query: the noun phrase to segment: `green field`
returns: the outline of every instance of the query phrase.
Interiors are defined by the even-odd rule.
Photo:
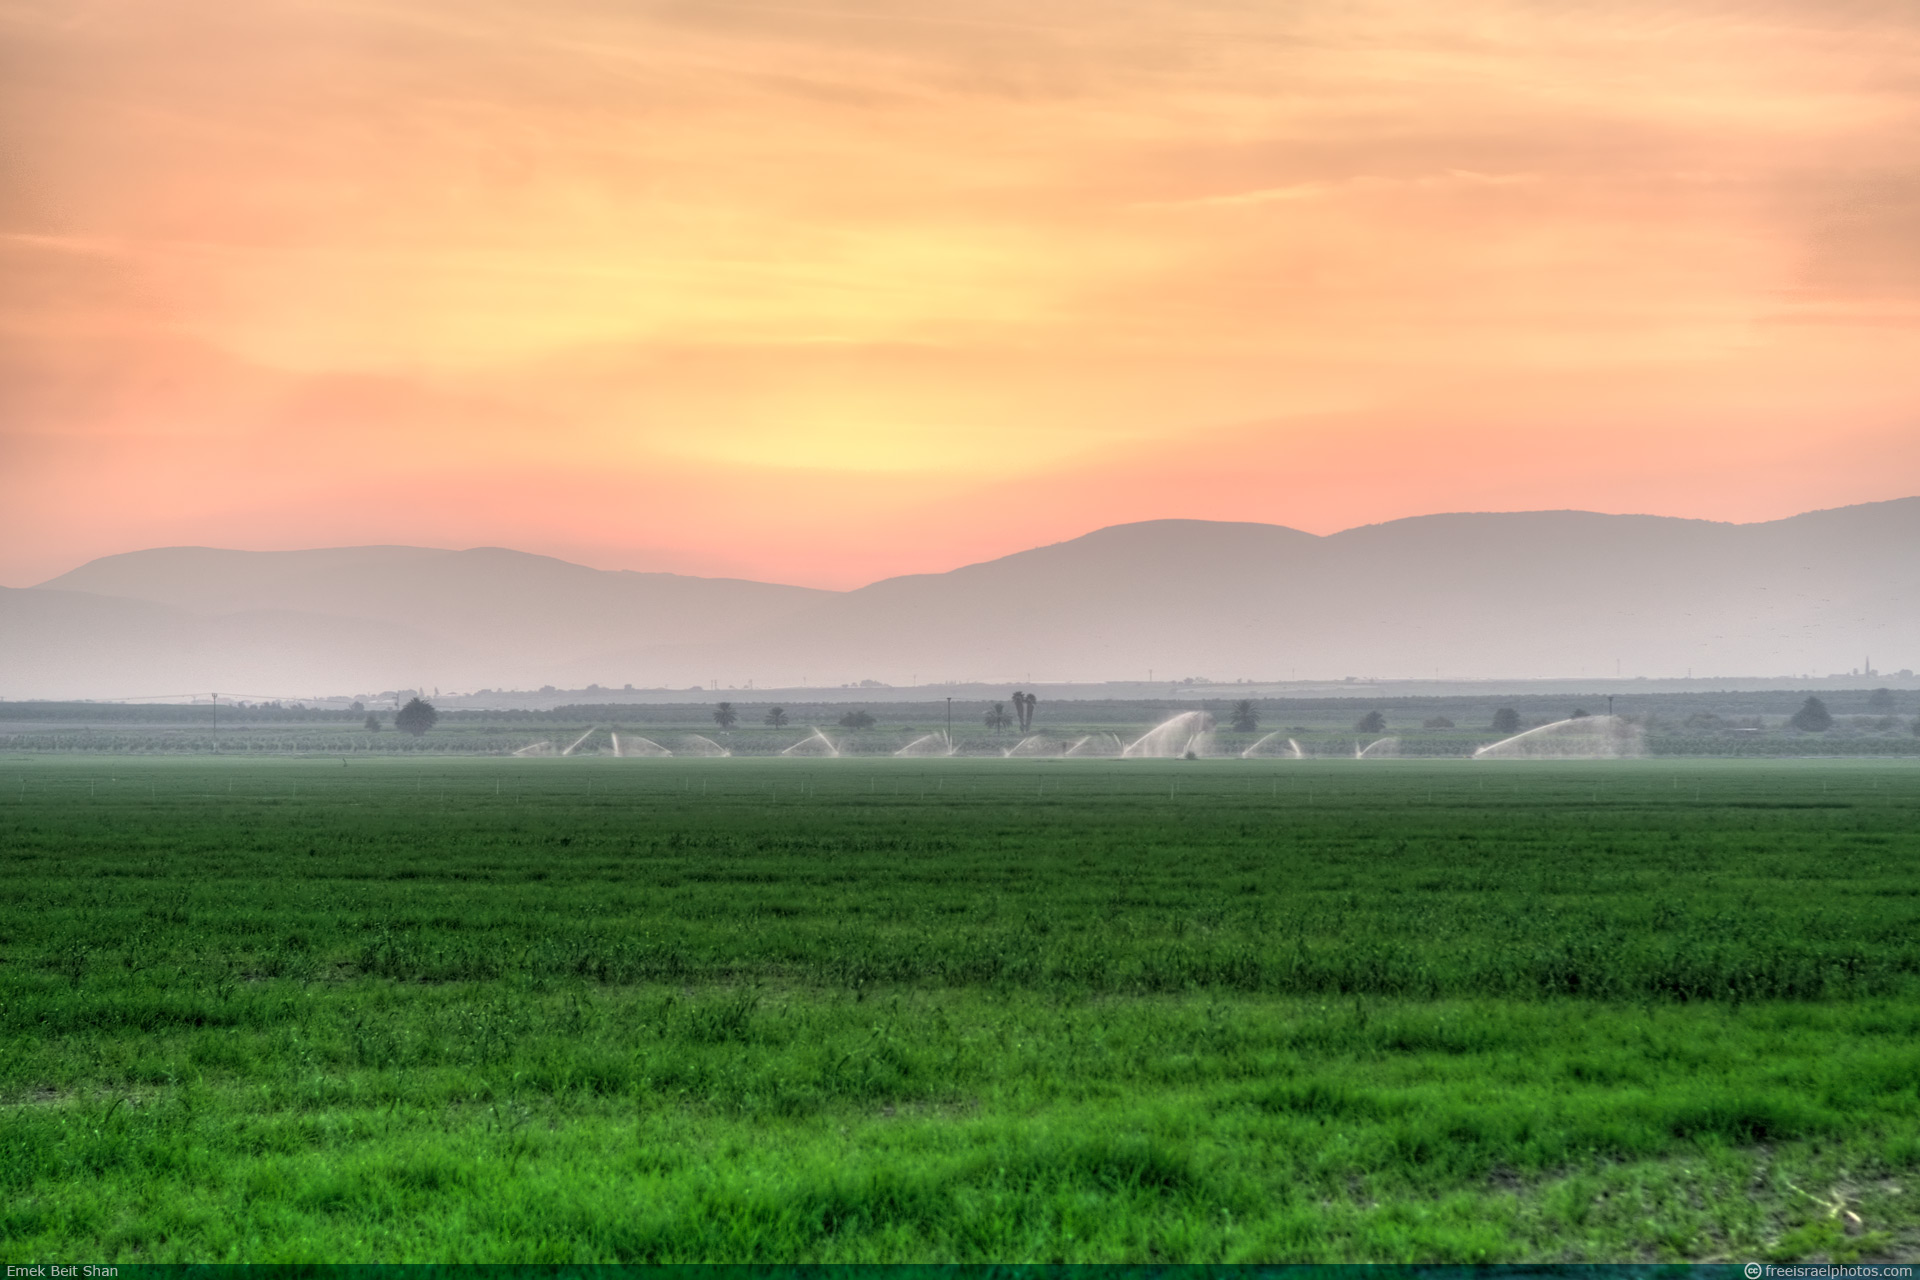
[[[76,1260],[1471,1260],[1913,1258],[1920,1241],[1920,762],[1651,760],[1627,763],[366,758],[249,760],[44,756],[0,759],[0,1234],[21,1258]]]

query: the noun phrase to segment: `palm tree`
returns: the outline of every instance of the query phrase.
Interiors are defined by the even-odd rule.
[[[722,701],[717,704],[713,714],[713,718],[722,730],[730,730],[738,720],[738,715],[730,701]]]
[[[984,720],[985,725],[997,733],[1005,729],[1012,721],[1005,708],[1005,703],[994,703],[989,711],[985,713]]]
[[[783,708],[777,706],[770,709],[764,717],[764,724],[774,728],[783,728],[788,722],[788,717]]]
[[[1240,732],[1256,732],[1258,727],[1257,713],[1252,699],[1243,699],[1235,702],[1231,712],[1231,725],[1234,730]]]

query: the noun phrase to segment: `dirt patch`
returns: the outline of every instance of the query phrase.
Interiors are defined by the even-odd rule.
[[[50,1086],[39,1086],[26,1091],[21,1094],[4,1100],[0,1105],[18,1107],[54,1107],[68,1104],[75,1098],[71,1091],[58,1089]]]

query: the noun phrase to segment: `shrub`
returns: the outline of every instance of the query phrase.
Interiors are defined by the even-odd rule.
[[[437,710],[430,704],[415,696],[395,716],[395,727],[416,737],[421,737],[436,725],[438,717]]]
[[[1821,700],[1815,696],[1809,696],[1798,711],[1787,722],[1795,729],[1805,732],[1823,732],[1832,727],[1833,717]]]

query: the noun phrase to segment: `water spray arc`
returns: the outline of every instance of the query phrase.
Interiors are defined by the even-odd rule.
[[[1189,754],[1205,755],[1210,748],[1214,724],[1213,717],[1205,711],[1191,711],[1177,714],[1126,746],[1121,753],[1125,758],[1182,758]]]
[[[841,753],[836,745],[817,728],[812,728],[809,735],[781,751],[781,756],[804,756],[839,757]]]
[[[1622,717],[1608,715],[1579,717],[1543,725],[1477,749],[1473,754],[1473,759],[1565,759],[1569,760],[1637,758],[1646,754],[1644,730]]]
[[[1240,752],[1241,758],[1279,758],[1302,759],[1306,758],[1305,752],[1297,741],[1291,738],[1287,738],[1270,752],[1263,750],[1269,743],[1280,737],[1282,731],[1274,731],[1265,735]]]

